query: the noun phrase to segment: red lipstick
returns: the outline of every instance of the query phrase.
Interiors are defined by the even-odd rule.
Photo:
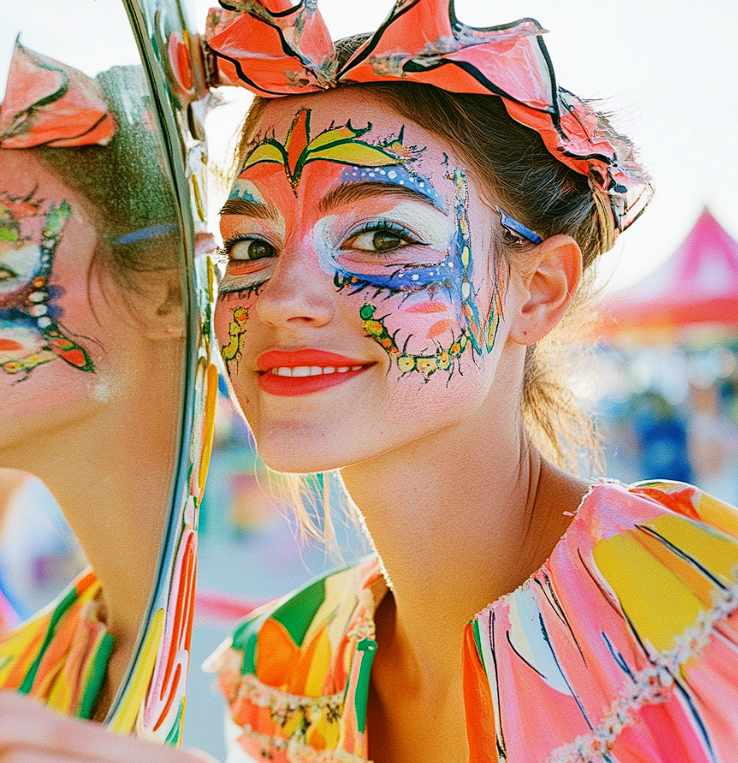
[[[267,393],[279,396],[292,396],[308,394],[340,384],[360,374],[373,364],[338,354],[314,349],[307,349],[295,351],[272,350],[262,354],[257,360],[257,364],[262,373],[258,381],[260,388]]]

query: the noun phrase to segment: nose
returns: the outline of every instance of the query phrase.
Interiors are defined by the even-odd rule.
[[[299,328],[304,327],[321,327],[330,322],[335,314],[335,290],[332,277],[321,269],[317,255],[308,244],[303,242],[282,251],[274,273],[260,292],[255,307],[259,318],[264,322],[275,327]]]

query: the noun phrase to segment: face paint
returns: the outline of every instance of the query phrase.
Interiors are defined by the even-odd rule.
[[[53,302],[60,292],[49,285],[55,251],[71,213],[69,203],[52,204],[42,211],[42,202],[29,197],[19,198],[0,192],[0,310],[0,369],[9,374],[24,374],[24,379],[36,368],[57,358],[61,359],[81,371],[94,372],[93,362],[84,348],[65,335],[58,321],[60,311]]]
[[[405,349],[401,351],[396,342],[396,333],[391,335],[384,324],[385,318],[375,316],[376,309],[374,305],[367,303],[362,306],[360,313],[367,335],[379,343],[387,352],[390,357],[396,360],[398,368],[403,375],[416,371],[420,373],[427,379],[439,370],[452,371],[454,362],[461,356],[469,342],[468,335],[462,334],[458,341],[453,341],[448,348],[439,347],[433,354],[411,354],[406,351],[407,341],[405,345]]]
[[[221,353],[227,368],[231,362],[238,362],[242,355],[244,338],[246,333],[246,328],[248,317],[248,310],[242,306],[238,306],[233,311],[228,331],[229,335],[229,342],[221,347]]]
[[[239,176],[234,183],[229,194],[229,199],[241,199],[256,204],[265,204],[264,199],[253,182]]]
[[[350,166],[349,174],[355,180],[360,172],[374,173],[388,185],[416,187],[419,193],[436,203],[442,205],[442,199],[427,179],[409,172],[403,167],[403,163],[417,158],[421,152],[417,147],[403,145],[402,132],[376,145],[360,140],[361,136],[372,130],[371,122],[365,128],[357,129],[349,123],[340,127],[332,127],[311,139],[310,131],[311,109],[302,109],[295,115],[283,144],[272,136],[261,141],[249,153],[221,214],[246,214],[268,216],[265,200],[254,183],[244,175],[255,166],[265,164],[279,164],[283,166],[288,180],[295,194],[305,166],[318,160]],[[255,295],[268,278],[266,268],[245,264],[265,257],[261,255],[252,259],[249,255],[240,260],[239,273],[227,272],[219,288],[219,295],[236,293],[247,296]],[[230,254],[239,242],[258,243],[258,238],[243,236],[224,241],[224,250]],[[247,249],[246,244],[242,243],[239,249]]]
[[[450,300],[458,305],[458,323],[454,324],[447,320],[440,321],[431,328],[426,337],[430,339],[448,332],[453,335],[446,347],[439,343],[434,352],[411,353],[406,350],[411,337],[406,338],[401,351],[397,341],[398,330],[391,334],[384,323],[389,316],[380,317],[376,316],[377,307],[370,303],[363,304],[360,313],[367,335],[379,343],[395,361],[402,375],[417,371],[427,379],[439,370],[453,373],[463,352],[470,345],[474,355],[482,355],[483,350],[491,350],[498,323],[497,292],[489,311],[484,327],[480,328],[479,312],[473,280],[473,263],[468,216],[468,189],[465,173],[457,169],[448,176],[454,187],[454,210],[456,225],[447,256],[440,265],[422,269],[399,270],[392,275],[391,288],[373,278],[353,274],[345,278],[335,277],[338,288],[352,287],[355,292],[371,286],[377,289],[375,296],[387,287],[394,294],[411,294],[425,289],[437,293],[438,289],[445,290]],[[417,305],[408,311],[420,312],[422,305]],[[441,304],[437,312],[446,311]],[[458,336],[452,334],[461,326]],[[422,311],[430,311],[426,305]]]
[[[403,375],[416,371],[427,379],[438,371],[457,372],[461,356],[471,344],[473,357],[492,348],[499,318],[499,298],[496,294],[482,324],[473,279],[473,264],[468,216],[468,187],[464,171],[456,169],[444,175],[452,184],[455,227],[447,244],[430,246],[397,221],[373,219],[340,236],[348,244],[336,248],[338,239],[325,227],[327,218],[321,218],[315,230],[315,244],[322,269],[333,276],[334,287],[351,295],[366,291],[372,300],[384,294],[382,308],[367,300],[359,309],[365,333],[383,347]],[[446,215],[447,204],[432,182],[409,166],[422,156],[423,149],[403,145],[403,132],[374,146],[360,139],[372,126],[358,131],[349,124],[336,128],[332,126],[313,140],[310,135],[310,110],[303,109],[293,118],[283,145],[270,136],[251,149],[222,214],[250,217],[249,230],[259,231],[259,219],[275,219],[286,200],[271,208],[257,186],[246,174],[259,164],[281,165],[295,196],[306,164],[320,159],[346,165],[338,178],[341,182],[319,200],[316,192],[316,207],[358,203],[362,198],[381,195],[383,187],[416,203],[403,212],[400,205],[394,209],[400,220],[418,215],[418,200]],[[228,335],[222,349],[227,364],[240,358],[251,299],[273,274],[279,246],[270,244],[258,232],[238,234],[225,243],[231,259],[220,289],[221,299],[236,294],[242,312],[227,319]],[[438,229],[438,212],[434,212],[427,227]],[[402,332],[389,328],[405,315]],[[386,255],[375,243],[386,239],[389,244]],[[357,241],[363,241],[352,254],[345,253]],[[429,297],[422,303],[413,298],[424,293]]]
[[[372,145],[359,139],[372,129],[371,122],[363,129],[355,129],[350,122],[341,127],[328,129],[311,140],[310,135],[311,109],[301,109],[295,117],[288,131],[284,144],[272,137],[264,140],[252,149],[245,162],[239,178],[250,168],[262,163],[273,163],[283,165],[290,184],[296,190],[306,164],[319,160],[365,167],[377,167],[397,165],[411,158],[412,150],[402,146],[401,138],[389,141],[384,145]]]

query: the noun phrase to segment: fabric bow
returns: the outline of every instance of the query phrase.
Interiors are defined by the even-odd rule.
[[[456,19],[453,0],[398,0],[383,25],[339,68],[337,54],[315,0],[304,0],[293,7],[288,0],[220,0],[223,9],[210,10],[207,35],[215,66],[214,84],[242,86],[263,97],[278,97],[330,89],[338,84],[401,81],[430,84],[448,92],[499,96],[513,119],[539,133],[549,151],[566,166],[589,178],[591,183],[609,196],[616,232],[624,230],[638,217],[652,197],[653,191],[632,144],[616,135],[590,106],[557,85],[553,67],[541,34],[546,31],[530,17],[508,24],[484,28],[469,27]]]
[[[10,65],[4,101],[0,105],[0,148],[20,149],[38,146],[63,147],[75,147],[95,144],[106,145],[115,134],[116,126],[99,83],[78,70],[36,53],[16,42]]]

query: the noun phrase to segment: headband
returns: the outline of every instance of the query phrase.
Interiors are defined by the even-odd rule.
[[[642,212],[654,193],[632,143],[620,136],[588,104],[557,85],[553,67],[541,34],[546,31],[530,17],[505,25],[477,29],[457,21],[453,0],[398,0],[385,22],[342,65],[315,0],[304,0],[293,6],[289,0],[219,0],[225,10],[211,9],[208,21],[208,44],[212,53],[213,85],[240,85],[263,97],[271,98],[322,91],[344,84],[402,81],[429,84],[451,93],[500,96],[510,117],[540,134],[548,151],[566,166],[589,179],[591,187],[607,195],[616,234],[626,229]]]
[[[16,41],[9,70],[4,101],[0,105],[0,148],[19,149],[41,146],[60,147],[75,147],[95,144],[106,145],[114,135],[116,126],[98,82],[78,70],[32,51]]]

